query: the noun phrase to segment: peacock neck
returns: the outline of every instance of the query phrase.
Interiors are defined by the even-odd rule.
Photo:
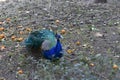
[[[57,48],[55,49],[59,51],[62,50],[62,46],[59,39],[57,39],[57,43],[55,48]]]
[[[61,57],[63,55],[60,53],[62,50],[62,46],[59,39],[57,39],[56,47],[55,45],[52,49],[43,51],[44,58],[45,56],[47,59],[51,59],[57,57]]]

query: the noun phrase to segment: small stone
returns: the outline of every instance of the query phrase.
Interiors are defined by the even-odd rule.
[[[104,35],[99,32],[97,32],[97,34],[96,32],[94,36],[99,37],[104,37],[102,36]]]
[[[85,22],[81,21],[80,24],[83,24]]]
[[[30,11],[26,11],[25,13],[30,13]]]
[[[86,47],[88,46],[88,44],[84,44],[81,46]]]

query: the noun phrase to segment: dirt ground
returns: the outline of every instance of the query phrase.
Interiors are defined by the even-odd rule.
[[[40,0],[42,1],[36,0],[12,0],[8,1],[1,1],[0,4],[0,80],[120,80],[120,2],[109,3],[103,4],[97,4],[91,3],[89,4],[85,2],[83,3],[76,0],[71,0],[67,1],[63,0]],[[54,62],[41,58],[37,59],[30,55],[31,52],[26,49],[22,42],[27,38],[28,34],[32,31],[38,30],[44,28],[51,29],[55,32],[60,32],[64,29],[66,34],[62,34],[64,38],[61,41],[65,52],[64,56],[58,61]],[[4,37],[1,37],[2,33],[4,35]],[[56,22],[57,19],[60,22]],[[34,54],[40,54],[35,52]],[[11,37],[15,36],[15,38]]]

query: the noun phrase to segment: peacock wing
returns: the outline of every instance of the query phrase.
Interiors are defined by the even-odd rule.
[[[45,43],[43,44],[44,47],[44,44],[48,46],[50,50],[52,47],[56,46],[57,42],[55,35],[52,31],[49,30],[42,30],[40,31],[40,34],[42,34],[42,37],[41,37],[43,41],[42,43]],[[48,45],[47,45],[48,44]]]
[[[35,32],[31,32],[28,37],[25,41],[24,43],[26,46],[26,47],[39,48],[41,45],[43,41],[42,36],[43,35],[38,32],[40,31],[33,31]]]

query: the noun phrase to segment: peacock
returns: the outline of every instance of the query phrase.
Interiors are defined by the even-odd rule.
[[[41,30],[35,31],[30,33],[28,37],[24,42],[25,46],[30,49],[39,50],[43,57],[50,60],[57,59],[61,58],[63,56],[63,52],[62,45],[60,41],[61,35],[56,33],[56,35],[54,32],[47,29],[43,29]]]

